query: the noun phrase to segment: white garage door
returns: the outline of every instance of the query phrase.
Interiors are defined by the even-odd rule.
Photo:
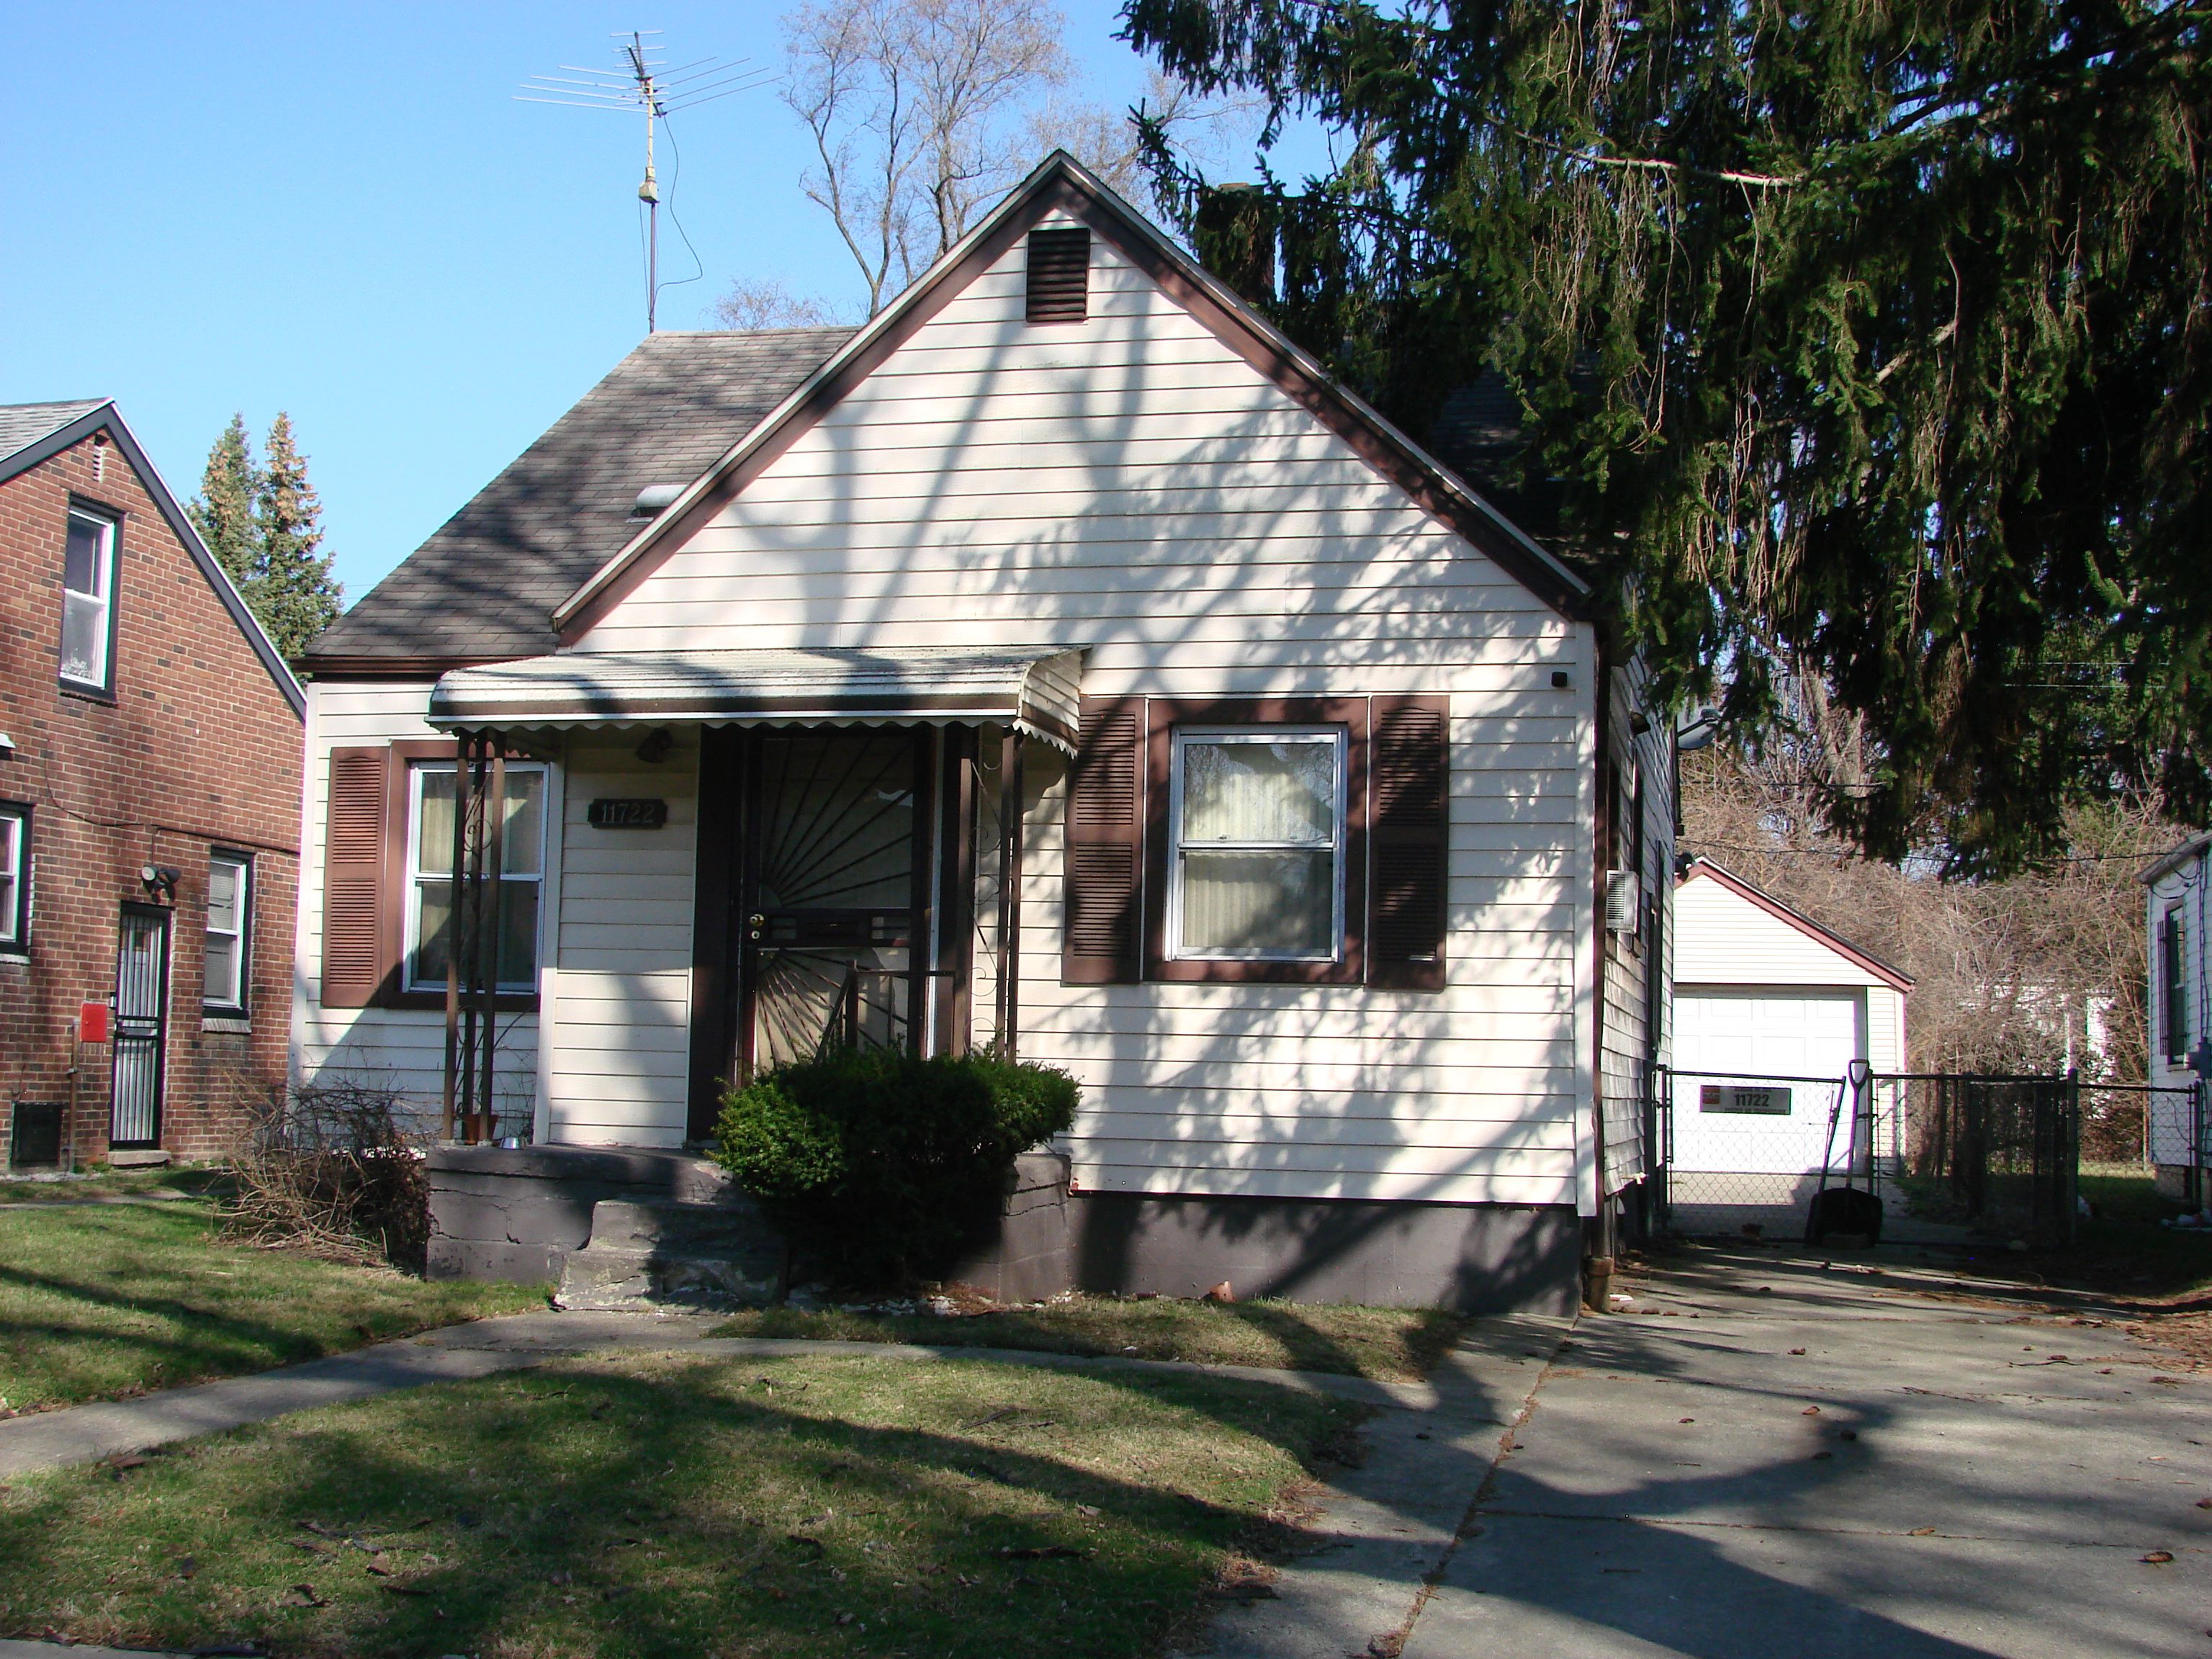
[[[1838,1087],[1851,1060],[1864,1054],[1863,994],[1860,991],[1708,989],[1679,990],[1675,1000],[1674,1167],[1683,1170],[1788,1172],[1821,1168]],[[1840,1164],[1848,1128],[1838,1127],[1833,1156]]]

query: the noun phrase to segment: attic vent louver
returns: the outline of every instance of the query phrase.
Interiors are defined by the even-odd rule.
[[[1027,248],[1027,321],[1032,324],[1079,322],[1087,319],[1088,278],[1091,233],[1086,228],[1038,229],[1029,235]]]
[[[639,491],[631,510],[633,517],[653,517],[665,510],[678,498],[687,486],[682,483],[658,483],[647,485]]]

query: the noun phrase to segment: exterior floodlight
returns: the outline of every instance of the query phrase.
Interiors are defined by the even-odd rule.
[[[1717,734],[1721,719],[1721,713],[1717,708],[1706,707],[1698,710],[1686,723],[1678,728],[1675,738],[1677,752],[1685,753],[1694,752],[1709,746]]]

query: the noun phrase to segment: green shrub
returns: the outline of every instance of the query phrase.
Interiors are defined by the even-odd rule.
[[[1064,1073],[1049,1067],[975,1057],[921,1060],[886,1050],[839,1049],[765,1073],[724,1097],[714,1156],[761,1205],[811,1267],[841,1285],[878,1288],[944,1273],[963,1251],[988,1238],[1000,1212],[1014,1157],[1071,1126],[1079,1100],[1078,1085]]]

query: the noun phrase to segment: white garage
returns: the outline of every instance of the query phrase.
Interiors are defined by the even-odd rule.
[[[1832,1116],[1850,1061],[1863,1059],[1876,1073],[1905,1069],[1905,1002],[1911,978],[1707,859],[1690,865],[1677,887],[1671,1169],[1678,1225],[1686,1205],[1795,1210],[1805,1203],[1825,1162],[1840,1169],[1849,1150],[1848,1109],[1831,1133]]]

